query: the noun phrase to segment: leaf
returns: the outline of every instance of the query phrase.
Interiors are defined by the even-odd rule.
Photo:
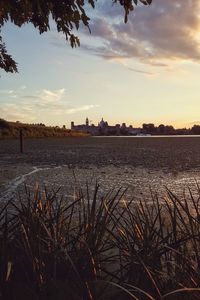
[[[8,281],[11,273],[12,267],[12,262],[9,261],[7,265],[7,272],[6,277],[6,281]]]

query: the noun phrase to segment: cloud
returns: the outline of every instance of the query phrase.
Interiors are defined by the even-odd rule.
[[[24,85],[20,86],[21,91],[22,90],[25,90],[27,88],[26,85]]]
[[[0,112],[1,117],[7,120],[12,121],[20,121],[25,122],[28,120],[29,122],[33,122],[36,118],[36,114],[35,116],[32,110],[32,106],[30,106],[26,105],[26,106],[13,103],[5,103],[1,105]]]
[[[108,38],[113,37],[115,36],[115,32],[112,25],[110,24],[109,23],[106,18],[102,18],[96,17],[92,23],[90,24],[90,28],[92,36],[93,37],[99,37],[107,39]],[[83,33],[84,32],[88,34],[88,30],[87,29],[83,29]]]
[[[63,88],[61,89],[52,91],[50,90],[44,89],[40,92],[38,96],[41,101],[46,104],[47,103],[52,103],[59,102],[64,94],[65,94],[65,89]]]
[[[88,104],[76,106],[72,105],[68,99],[69,96],[66,95],[66,90],[63,88],[56,90],[45,89],[37,91],[32,94],[22,94],[22,91],[16,91],[15,95],[18,99],[17,103],[11,97],[9,91],[6,90],[4,94],[8,96],[7,101],[2,103],[0,109],[0,117],[5,119],[14,121],[18,120],[24,122],[43,122],[44,118],[49,118],[52,123],[59,123],[59,119],[65,119],[66,115],[76,114],[76,113],[93,109],[99,106],[91,104]]]
[[[1,91],[0,89],[0,94],[6,95],[10,95],[14,93],[14,90],[12,90],[2,89]]]
[[[36,99],[40,100],[37,102],[45,105],[48,104],[48,105],[52,103],[59,103],[59,102],[65,94],[66,91],[63,87],[62,89],[56,90],[50,90],[44,89],[38,92],[34,95],[23,95],[22,97],[26,99]]]
[[[29,99],[40,99],[40,97],[39,96],[29,95],[26,95],[22,96],[22,98]]]
[[[133,68],[128,68],[128,70],[138,73],[141,73],[147,75],[151,75],[149,76],[156,75],[152,72],[150,72],[137,69]]]
[[[65,112],[67,114],[73,114],[77,112],[86,111],[96,107],[98,107],[98,105],[94,105],[93,104],[89,105],[86,105],[77,107],[71,108],[66,109]]]
[[[157,0],[153,0],[152,5],[148,7],[138,7],[134,12],[129,15],[128,23],[124,25],[123,18],[123,12],[118,8],[112,7],[108,7],[107,1],[104,1],[102,5],[98,6],[99,14],[91,25],[92,38],[96,37],[101,40],[101,45],[96,44],[90,46],[84,45],[83,49],[92,53],[105,59],[123,58],[130,59],[135,58],[143,63],[147,63],[153,66],[166,67],[169,62],[186,61],[184,60],[200,62],[200,49],[198,32],[200,28],[200,5],[199,0],[179,0],[173,1]],[[113,8],[113,15],[110,14]]]
[[[26,86],[24,85],[22,86],[21,86],[18,88],[14,90],[12,89],[1,89],[0,91],[0,95],[3,95],[3,97],[10,98],[16,98],[21,97],[21,92],[23,92],[26,88]]]

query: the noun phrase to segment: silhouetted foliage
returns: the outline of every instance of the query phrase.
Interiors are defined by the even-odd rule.
[[[9,124],[6,120],[2,119],[0,119],[0,129],[8,129],[9,128]]]
[[[150,124],[143,124],[142,131],[144,134],[159,135],[183,135],[196,134],[200,134],[200,126],[198,125],[194,125],[191,129],[183,128],[179,129],[175,129],[172,125],[167,125],[161,124],[157,127],[152,123],[148,123]]]
[[[0,35],[0,68],[5,70],[7,72],[12,72],[10,73],[17,72],[17,67],[16,63],[12,58],[7,52],[5,45],[6,44],[2,42],[2,38]]]
[[[73,48],[80,45],[79,38],[73,34],[73,29],[78,30],[81,23],[89,28],[89,18],[86,13],[85,8],[87,4],[88,4],[94,8],[96,0],[89,0],[85,1],[81,0],[33,0],[20,0],[16,1],[10,0],[0,0],[0,31],[6,22],[10,21],[17,26],[21,27],[23,25],[27,23],[32,23],[39,32],[41,34],[50,30],[50,20],[53,19],[56,24],[58,32],[62,32]],[[17,72],[17,64],[7,52],[6,47],[0,35],[0,68],[4,69],[7,72]],[[124,21],[127,22],[129,12],[133,10],[135,5],[139,2],[145,5],[151,4],[152,0],[112,0],[113,3],[116,3],[124,7],[125,13]]]
[[[20,131],[22,128],[23,132],[23,136],[26,138],[35,138],[56,137],[76,137],[87,136],[89,135],[83,132],[72,131],[63,127],[61,128],[57,126],[44,126],[46,125],[41,123],[37,124],[28,124],[20,123],[19,121],[15,122],[9,122],[2,119],[0,119],[0,138],[19,138]]]
[[[161,124],[158,126],[158,130],[160,134],[164,134],[165,132],[165,125]]]
[[[200,125],[194,125],[191,130],[192,134],[200,134]]]
[[[160,124],[157,128],[153,123],[145,124],[144,122],[142,129],[142,133],[146,134],[157,135],[200,135],[200,125],[195,125],[191,128],[183,128],[175,129],[172,125],[168,125]]]
[[[156,134],[157,130],[157,129],[154,125],[153,123],[148,123],[150,124],[143,124],[143,133],[148,134]]]

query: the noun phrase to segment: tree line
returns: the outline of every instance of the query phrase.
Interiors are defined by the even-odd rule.
[[[200,135],[200,125],[194,125],[190,128],[182,128],[176,129],[171,125],[167,125],[161,124],[158,126],[156,126],[152,123],[147,123],[149,124],[144,123],[142,126],[142,133],[146,134],[157,135]]]

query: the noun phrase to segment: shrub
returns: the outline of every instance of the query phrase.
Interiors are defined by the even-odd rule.
[[[0,129],[8,129],[10,127],[8,122],[3,119],[0,119]]]

